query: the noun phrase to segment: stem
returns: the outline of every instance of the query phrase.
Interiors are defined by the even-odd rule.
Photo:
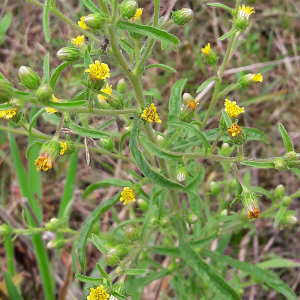
[[[247,189],[243,181],[243,180],[240,175],[237,169],[235,164],[231,164],[231,167],[236,176],[240,183],[243,188],[243,189],[247,190]]]
[[[138,40],[135,39],[135,51],[136,65],[138,65],[139,61],[139,49]]]
[[[208,154],[211,154],[215,148],[218,142],[223,135],[225,131],[224,130],[220,130],[220,131],[216,139],[211,147],[208,152]]]
[[[59,125],[54,135],[55,136],[53,137],[58,139],[64,123],[64,114],[63,114],[60,121]]]
[[[229,183],[228,182],[229,173],[229,169],[230,168],[226,167],[225,172],[225,188],[223,197],[221,199],[219,207],[218,214],[220,214],[223,209],[226,198],[228,191],[228,187]]]
[[[239,156],[240,160],[244,160],[244,156],[243,145],[238,145],[237,148],[238,154],[238,158]]]
[[[11,277],[13,277],[14,276],[16,271],[15,272],[14,261],[14,251],[13,242],[11,236],[7,236],[4,238],[4,242],[6,257],[8,267],[8,271]]]
[[[167,150],[175,139],[179,134],[181,130],[181,127],[179,127],[168,142],[165,147],[166,151]]]
[[[103,116],[112,115],[131,114],[135,114],[139,113],[139,110],[135,109],[131,109],[115,110],[105,110],[95,109],[91,110],[88,108],[81,108],[77,109],[71,109],[66,112],[71,113],[83,113],[99,115],[105,115]],[[65,110],[60,110],[63,111]]]

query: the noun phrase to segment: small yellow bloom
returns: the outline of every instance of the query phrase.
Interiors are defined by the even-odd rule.
[[[90,68],[84,71],[90,73],[90,75],[91,79],[96,80],[103,80],[108,77],[109,78],[111,74],[110,75],[110,70],[107,64],[103,63],[100,63],[97,59],[94,64],[90,64],[89,67]]]
[[[192,101],[187,101],[187,103],[186,103],[188,107],[192,109],[193,110],[195,110],[199,104],[199,103],[196,102],[196,100],[190,100]]]
[[[147,121],[151,123],[154,121],[160,124],[163,122],[159,119],[159,116],[156,111],[156,108],[153,103],[152,103],[149,108],[146,108],[141,116],[143,118]]]
[[[13,118],[16,114],[17,113],[17,109],[15,108],[11,108],[13,109],[3,110],[5,111],[0,111],[0,118],[9,119]]]
[[[225,110],[228,114],[230,117],[235,119],[240,114],[245,112],[244,109],[244,107],[239,107],[236,103],[235,101],[231,101],[227,99],[225,101]]]
[[[97,289],[91,288],[89,296],[88,295],[87,300],[106,300],[111,295],[107,294],[107,293],[104,287],[102,285],[95,288]]]
[[[111,96],[113,94],[112,90],[112,86],[109,86],[109,84],[107,84],[105,89],[101,89],[101,92],[103,92]],[[109,98],[104,96],[100,94],[98,94],[98,99],[99,101],[104,100],[108,100]]]
[[[57,110],[53,108],[47,107],[45,108],[47,109],[45,109],[48,114],[52,114],[57,112]],[[52,97],[53,102],[59,102],[59,101],[53,94]]]
[[[251,14],[255,13],[255,12],[253,8],[248,6],[242,5],[243,6],[239,6],[238,17],[239,18],[243,18],[248,20]]]
[[[143,9],[144,8],[138,8],[136,11],[135,15],[129,20],[134,22],[136,21],[139,21],[142,15]]]
[[[62,148],[60,151],[60,155],[63,155],[67,149],[67,144],[64,142],[60,141],[60,144]]]
[[[233,123],[232,125],[228,127],[228,133],[233,137],[234,137],[240,134],[242,130],[242,128],[241,127],[236,124],[238,123]]]
[[[35,164],[37,167],[37,171],[40,171],[38,170],[43,169],[43,171],[47,171],[47,170],[52,168],[52,163],[51,159],[48,155],[44,154],[42,154],[35,160]]]
[[[80,21],[78,21],[78,24],[82,29],[87,30],[88,30],[88,28],[84,21],[84,19],[87,17],[83,16],[80,18]]]
[[[257,74],[253,74],[252,80],[255,82],[262,82],[263,80],[263,76],[259,73]]]
[[[120,201],[124,201],[123,204],[124,205],[125,205],[131,202],[131,201],[134,202],[136,201],[133,189],[131,189],[128,187],[124,187],[123,192],[121,194]]]
[[[74,38],[71,40],[72,44],[77,45],[75,46],[82,47],[80,46],[84,45],[85,41],[85,36],[83,35],[79,36],[76,36],[78,37]]]
[[[205,47],[201,49],[203,54],[205,55],[209,55],[211,51],[210,44],[209,42]]]

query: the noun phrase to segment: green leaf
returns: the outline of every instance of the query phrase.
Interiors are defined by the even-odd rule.
[[[280,122],[279,124],[279,128],[284,144],[287,151],[288,152],[294,151],[294,149],[290,138],[284,127]]]
[[[206,262],[202,260],[198,254],[193,250],[189,243],[185,241],[185,236],[186,236],[184,228],[185,225],[183,221],[178,219],[177,229],[179,236],[179,248],[182,256],[185,261],[189,265],[197,272],[198,276],[202,279],[209,285],[213,288],[217,290],[225,299],[232,299],[237,300],[241,299],[234,289],[227,284],[221,277],[216,274],[213,270]]]
[[[178,127],[183,128],[187,130],[194,135],[199,139],[201,140],[204,146],[206,151],[210,148],[210,146],[205,137],[200,131],[193,126],[189,124],[182,122],[169,122],[169,125],[172,125]]]
[[[281,206],[276,215],[273,226],[275,228],[281,220],[283,217],[287,207],[286,205],[281,205]]]
[[[41,108],[38,112],[37,111],[30,121],[28,129],[29,133],[31,133],[31,131],[32,127],[36,120],[45,110],[45,108]]]
[[[44,59],[43,68],[44,77],[43,78],[44,84],[48,84],[50,79],[50,55],[51,54],[47,53]]]
[[[57,110],[61,110],[66,109],[66,110],[70,109],[79,108],[84,106],[88,103],[87,102],[86,100],[82,100],[74,101],[71,100],[67,102],[59,102],[47,101],[49,102],[45,103],[45,106],[57,109]]]
[[[153,38],[167,44],[176,45],[180,42],[177,37],[174,36],[165,31],[149,26],[122,21],[117,22],[117,27],[123,30],[126,30],[130,32],[137,33],[144,35],[148,37]]]
[[[82,0],[83,4],[91,11],[94,13],[99,13],[103,14],[101,10],[95,5],[93,4],[91,0]]]
[[[120,191],[118,194],[102,203],[89,215],[82,226],[79,236],[78,241],[78,249],[77,247],[78,255],[78,259],[82,270],[85,274],[86,267],[85,257],[85,247],[86,243],[90,230],[93,226],[95,223],[102,215],[104,213],[108,210],[115,204],[118,202],[121,194]]]
[[[228,127],[232,125],[232,122],[227,112],[223,109],[222,112],[222,116],[224,117],[227,128]]]
[[[149,273],[149,270],[143,269],[124,269],[122,273],[126,275],[143,275]]]
[[[290,168],[289,170],[293,172],[294,174],[298,176],[299,180],[300,178],[300,170],[296,168]]]
[[[144,157],[142,153],[139,148],[138,137],[139,132],[140,128],[140,124],[141,120],[139,118],[135,118],[130,141],[130,149],[133,157],[138,167],[143,174],[151,181],[158,184],[159,185],[167,188],[176,189],[182,189],[185,187],[184,186],[167,178],[161,174],[153,170]]]
[[[45,2],[43,12],[43,28],[45,39],[45,40],[48,44],[50,41],[51,36],[50,31],[49,20],[49,16],[51,5],[51,0],[45,0]],[[49,82],[45,82],[43,83],[47,83]]]
[[[110,294],[112,294],[114,297],[115,298],[119,300],[124,300],[128,299],[127,296],[122,295],[115,291],[111,291]]]
[[[97,267],[99,271],[104,278],[109,279],[109,278],[108,274],[104,271],[99,263],[97,263]]]
[[[102,130],[106,128],[116,121],[116,119],[112,119],[102,124],[95,129],[97,130]]]
[[[167,70],[172,72],[177,73],[177,72],[174,68],[164,64],[151,64],[153,65],[149,65],[145,67],[145,70],[156,67],[163,68]]]
[[[19,294],[17,289],[14,284],[12,279],[9,273],[3,272],[3,276],[5,283],[7,291],[9,298],[9,299],[16,300],[22,300],[22,298]]]
[[[219,41],[223,41],[224,40],[230,36],[236,33],[237,31],[238,33],[238,29],[234,28],[231,29],[231,30],[223,35],[219,38],[218,39]]]
[[[155,205],[151,207],[147,213],[143,226],[141,232],[140,238],[142,241],[142,238],[146,235],[148,228],[150,225],[151,220],[155,213],[157,209],[157,206]]]
[[[199,93],[204,89],[212,82],[215,80],[215,77],[212,77],[208,79],[200,85],[196,92],[197,93]]]
[[[50,85],[53,90],[55,87],[56,82],[58,78],[64,69],[73,63],[72,61],[65,61],[61,63],[55,70],[51,77],[50,81]]]
[[[13,108],[13,105],[11,103],[7,103],[5,104],[0,104],[0,111],[7,110]]]
[[[9,12],[8,14],[6,14],[3,18],[0,23],[0,47],[1,45],[2,44],[4,40],[4,36],[10,25],[12,20],[11,15]]]
[[[96,285],[98,284],[102,284],[103,283],[103,279],[95,278],[88,277],[83,275],[77,274],[75,274],[76,278],[82,282],[92,283]]]
[[[155,246],[150,249],[155,253],[160,255],[171,256],[175,256],[177,258],[181,257],[181,255],[180,251],[177,247],[172,248],[161,246]]]
[[[31,93],[27,92],[25,92],[14,89],[13,92],[13,98],[16,98],[21,100],[28,101],[31,97]]]
[[[199,186],[199,185],[202,181],[204,177],[205,173],[205,168],[200,163],[200,169],[197,175],[194,180],[187,185],[183,191],[184,193],[192,191],[194,187]]]
[[[180,155],[172,154],[168,152],[158,148],[158,147],[145,138],[141,138],[141,140],[142,144],[148,148],[152,154],[157,156],[161,158],[173,160],[182,160],[182,155]]]
[[[84,198],[95,190],[101,187],[108,187],[112,186],[123,187],[131,186],[131,183],[128,181],[123,180],[119,179],[112,178],[98,182],[93,183],[88,186],[84,191],[82,195],[82,198]]]
[[[130,55],[133,55],[134,51],[134,48],[124,39],[120,39],[119,42],[120,46]]]
[[[119,147],[119,152],[122,153],[122,150],[123,144],[125,140],[131,133],[131,131],[126,131],[128,132],[125,132],[122,136],[120,140]]]
[[[105,138],[109,137],[109,135],[103,132],[90,129],[79,126],[71,122],[68,122],[68,126],[76,133],[81,136],[84,136],[92,138]]]
[[[285,299],[294,300],[298,300],[298,299],[289,286],[281,280],[269,272],[262,269],[255,265],[245,262],[240,261],[224,255],[214,252],[206,250],[201,250],[201,253],[206,256],[219,261],[219,262],[227,264],[237,269],[249,274],[253,276],[257,279],[264,282],[272,288],[282,294],[287,298]]]
[[[276,258],[274,258],[260,263],[256,264],[256,266],[262,269],[275,268],[287,268],[296,267],[300,267],[300,263],[298,262],[280,257]]]
[[[275,167],[273,166],[275,166],[273,162],[264,162],[248,161],[241,161],[243,162],[239,162],[243,165],[249,166],[262,169],[270,169]]]
[[[181,79],[174,83],[171,91],[171,95],[169,101],[169,109],[168,124],[168,128],[169,138],[171,138],[175,132],[175,126],[170,125],[170,122],[174,121],[178,122],[181,109],[180,110],[181,104],[181,100],[182,92],[187,81],[187,79]]]
[[[208,3],[206,4],[213,7],[217,7],[222,8],[228,11],[232,14],[233,10],[229,7],[223,4],[219,3]]]
[[[92,239],[94,244],[101,253],[106,254],[108,251],[105,247],[100,239],[93,233],[92,234]]]

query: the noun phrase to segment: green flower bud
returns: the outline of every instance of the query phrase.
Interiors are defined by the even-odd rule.
[[[263,76],[259,73],[257,74],[248,74],[243,76],[238,80],[238,84],[242,87],[247,87],[251,85],[253,83],[258,82],[262,82],[263,80]]]
[[[282,219],[281,222],[284,224],[292,225],[296,224],[298,220],[297,217],[291,214],[285,214]]]
[[[51,100],[51,99],[53,92],[53,91],[49,84],[45,84],[40,86],[36,93],[37,101],[40,103],[45,103]]]
[[[290,197],[286,196],[283,198],[283,200],[282,205],[287,206],[290,204],[291,204],[292,200]]]
[[[122,259],[126,256],[128,251],[126,246],[124,245],[117,245],[114,247],[118,253],[119,258]]]
[[[89,28],[94,29],[101,29],[105,23],[105,17],[103,13],[98,13],[96,14],[89,14],[89,15],[85,17],[84,22]]]
[[[125,80],[126,79],[121,78],[123,79],[120,79],[117,85],[117,91],[122,94],[124,94],[127,88],[127,84]]]
[[[64,47],[60,49],[57,53],[57,57],[62,61],[74,61],[80,58],[81,54],[80,50],[78,48],[69,46],[68,47]]]
[[[275,169],[279,171],[286,170],[288,170],[288,167],[285,160],[282,158],[278,157],[274,159],[276,160],[274,162],[275,166]]]
[[[129,0],[126,0],[122,2],[120,6],[120,11],[123,18],[125,18],[130,19],[134,17],[137,9],[138,7],[138,3],[136,1],[132,0],[128,1]]]
[[[227,130],[227,126],[225,120],[223,116],[221,116],[221,118],[219,120],[219,126],[220,130],[225,130],[223,131]]]
[[[19,70],[19,77],[25,87],[32,90],[36,90],[39,88],[40,84],[40,77],[29,67],[25,66],[21,66],[21,67]]]
[[[230,146],[228,143],[223,143],[221,147],[221,154],[226,157],[229,157],[231,155],[232,151],[231,147]]]
[[[297,153],[293,151],[289,152],[284,155],[284,160],[285,160],[288,167],[289,168],[298,166],[297,165],[298,160],[297,156]]]
[[[167,269],[172,272],[176,270],[177,266],[177,264],[176,263],[172,263],[168,265]]]
[[[0,104],[6,103],[7,102],[12,98],[13,94],[13,89],[12,84],[8,82],[8,81],[4,79],[0,79]]]
[[[172,20],[173,20],[175,24],[179,25],[183,25],[188,22],[192,19],[193,19],[194,15],[194,11],[188,8],[183,8],[183,9],[176,11],[177,12],[172,11]]]
[[[210,184],[210,191],[211,191],[213,195],[217,196],[221,193],[220,192],[219,184],[213,181],[211,181]]]
[[[152,226],[158,225],[158,218],[156,217],[152,217],[150,222]]]
[[[147,202],[143,199],[139,198],[137,201],[137,203],[140,209],[144,211],[147,211],[149,206]]]
[[[159,222],[159,223],[162,228],[166,228],[169,227],[170,223],[170,219],[167,217],[162,217]]]
[[[235,179],[231,180],[231,181],[229,185],[229,188],[232,190],[236,188],[237,184],[236,179]]]
[[[69,155],[71,154],[76,150],[74,142],[70,140],[64,142],[62,141],[60,141],[61,151],[60,150],[60,155],[67,154],[65,155]]]
[[[166,144],[166,139],[161,135],[157,134],[156,138],[160,147],[164,147]]]
[[[109,150],[109,151],[113,151],[115,148],[114,142],[112,138],[110,137],[108,138],[101,138],[100,141],[103,148]]]
[[[12,228],[8,225],[10,224],[2,224],[4,225],[0,225],[0,237],[6,237],[11,235],[12,231]]]
[[[283,198],[285,191],[285,187],[281,184],[279,185],[275,188],[275,189],[274,193],[276,198],[280,199]]]
[[[218,57],[217,56],[211,48],[210,45],[210,43],[208,43],[205,47],[200,50],[202,50],[202,54],[207,64],[208,63],[210,65],[216,65],[218,61]]]
[[[116,248],[111,248],[106,254],[106,261],[109,266],[114,266],[118,264],[119,262],[119,257],[118,252]]]
[[[190,101],[191,101],[195,100],[190,93],[184,93],[182,97],[183,101],[185,105]]]
[[[244,189],[242,193],[242,202],[246,209],[248,214],[248,218],[251,219],[257,219],[259,216],[260,211],[259,210],[257,195],[253,192],[250,191],[246,189]]]
[[[123,271],[123,270],[119,265],[116,270],[116,274],[119,276],[122,275]]]
[[[136,228],[135,228],[131,226],[127,227],[125,231],[125,235],[129,241],[134,242],[138,240],[139,239],[139,235]]]
[[[196,214],[192,213],[191,213],[187,215],[186,220],[188,224],[193,224],[197,222],[198,222],[198,216]]]
[[[238,127],[237,123],[233,123],[232,125],[227,128],[227,130],[229,134],[231,141],[236,145],[240,145],[244,144],[247,140],[247,135],[245,131],[239,126]]]
[[[185,166],[180,166],[177,168],[176,177],[179,182],[184,182],[186,180],[188,172]]]
[[[251,14],[255,13],[255,12],[252,7],[247,7],[249,6],[241,5],[243,6],[239,6],[239,8],[236,23],[236,28],[240,30],[240,31],[244,31],[249,25],[249,18],[251,15]]]
[[[57,238],[47,243],[46,248],[49,249],[58,249],[62,248],[65,245],[66,241],[64,240],[59,239],[61,238]]]
[[[225,209],[221,211],[220,215],[223,216],[227,216],[228,215],[228,211],[229,210]]]
[[[55,218],[51,218],[49,222],[44,225],[46,226],[44,226],[47,231],[54,231],[58,228],[60,221],[59,223],[59,219]]]
[[[181,111],[179,117],[180,121],[184,122],[189,123],[191,122],[194,116],[195,112],[196,109],[199,104],[196,100],[189,100],[191,101],[187,101],[185,105]],[[184,98],[184,102],[185,101],[188,99],[190,99],[190,97],[186,95]]]

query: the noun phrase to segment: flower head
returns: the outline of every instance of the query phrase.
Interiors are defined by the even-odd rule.
[[[241,145],[245,143],[247,140],[247,135],[245,131],[239,126],[238,127],[237,123],[233,123],[232,125],[227,128],[227,130],[229,134],[230,138],[233,143],[237,145]]]
[[[240,114],[245,112],[244,109],[244,107],[239,107],[236,103],[235,101],[231,101],[227,99],[225,101],[225,111],[228,113],[229,117],[234,119],[238,117],[239,115]]]
[[[187,104],[187,105],[190,109],[195,110],[199,104],[200,103],[196,102],[196,100],[190,100],[192,101],[188,101]]]
[[[60,144],[57,140],[53,140],[43,143],[43,144],[40,151],[39,157],[35,160],[35,165],[37,166],[37,170],[38,172],[41,168],[44,172],[52,168],[53,163],[56,159],[59,153],[61,148]]]
[[[67,149],[67,143],[65,142],[60,141],[61,149],[60,151],[60,155],[63,155]]]
[[[218,58],[217,56],[211,48],[210,45],[210,43],[208,43],[205,47],[200,50],[202,50],[202,54],[206,62],[210,65],[216,65],[218,60]]]
[[[13,118],[17,113],[17,109],[15,108],[11,108],[13,109],[3,110],[5,111],[0,111],[0,118],[9,119]]]
[[[136,11],[135,15],[129,20],[134,22],[136,21],[139,21],[142,15],[143,9],[144,8],[138,8]]]
[[[239,6],[238,14],[238,18],[243,18],[248,20],[251,14],[255,13],[254,9],[253,8],[248,6],[242,5],[243,6]]]
[[[143,118],[147,121],[151,123],[154,121],[160,124],[163,122],[159,119],[159,116],[156,111],[156,108],[153,103],[152,103],[149,108],[146,108],[141,116]]]
[[[263,80],[263,76],[259,73],[257,74],[251,73],[243,76],[238,80],[238,84],[242,87],[247,87],[251,85],[253,83],[258,82],[262,82]]]
[[[112,86],[109,86],[109,84],[107,84],[106,87],[107,88],[101,89],[101,93],[102,92],[111,96],[113,94],[112,90]],[[109,98],[100,94],[99,93],[98,98],[99,101],[104,100],[109,100]]]
[[[105,78],[109,78],[111,74],[110,75],[110,70],[107,64],[103,63],[100,63],[97,59],[94,64],[90,64],[89,67],[90,68],[84,71],[90,73],[90,76],[92,80],[104,80]]]
[[[106,300],[110,295],[108,294],[102,284],[100,287],[99,285],[96,289],[92,288],[91,288],[89,296],[88,295],[87,300]]]
[[[210,44],[209,42],[205,47],[201,49],[203,54],[208,55],[209,55],[211,51]]]
[[[78,24],[82,29],[87,30],[88,30],[88,28],[84,21],[86,17],[84,16],[83,15],[80,19],[80,21],[78,21]]]
[[[253,74],[252,79],[253,82],[262,82],[263,80],[263,76],[259,73],[257,74]]]
[[[47,107],[45,108],[47,109],[45,109],[48,114],[52,114],[57,112],[57,110],[53,108]],[[53,94],[52,97],[53,102],[59,102],[59,101]]]
[[[45,153],[44,153],[40,155],[39,156],[35,161],[35,165],[37,166],[37,170],[38,172],[41,168],[44,171],[46,171],[52,168],[52,161],[50,156],[49,156]]]
[[[124,201],[123,204],[124,205],[125,205],[131,202],[131,201],[134,202],[136,201],[134,193],[134,190],[129,188],[130,187],[124,187],[123,192],[121,194],[120,201]]]
[[[230,136],[234,137],[238,135],[242,132],[242,128],[241,127],[236,124],[238,123],[233,123],[232,125],[228,127],[228,132]]]
[[[259,217],[260,211],[258,206],[258,202],[257,195],[254,193],[248,190],[244,190],[242,193],[242,202],[246,209],[248,213],[248,218],[251,219],[256,219]]]
[[[71,42],[71,43],[80,48],[83,46],[85,46],[85,37],[84,35],[81,35],[77,36],[78,37],[72,39]]]

